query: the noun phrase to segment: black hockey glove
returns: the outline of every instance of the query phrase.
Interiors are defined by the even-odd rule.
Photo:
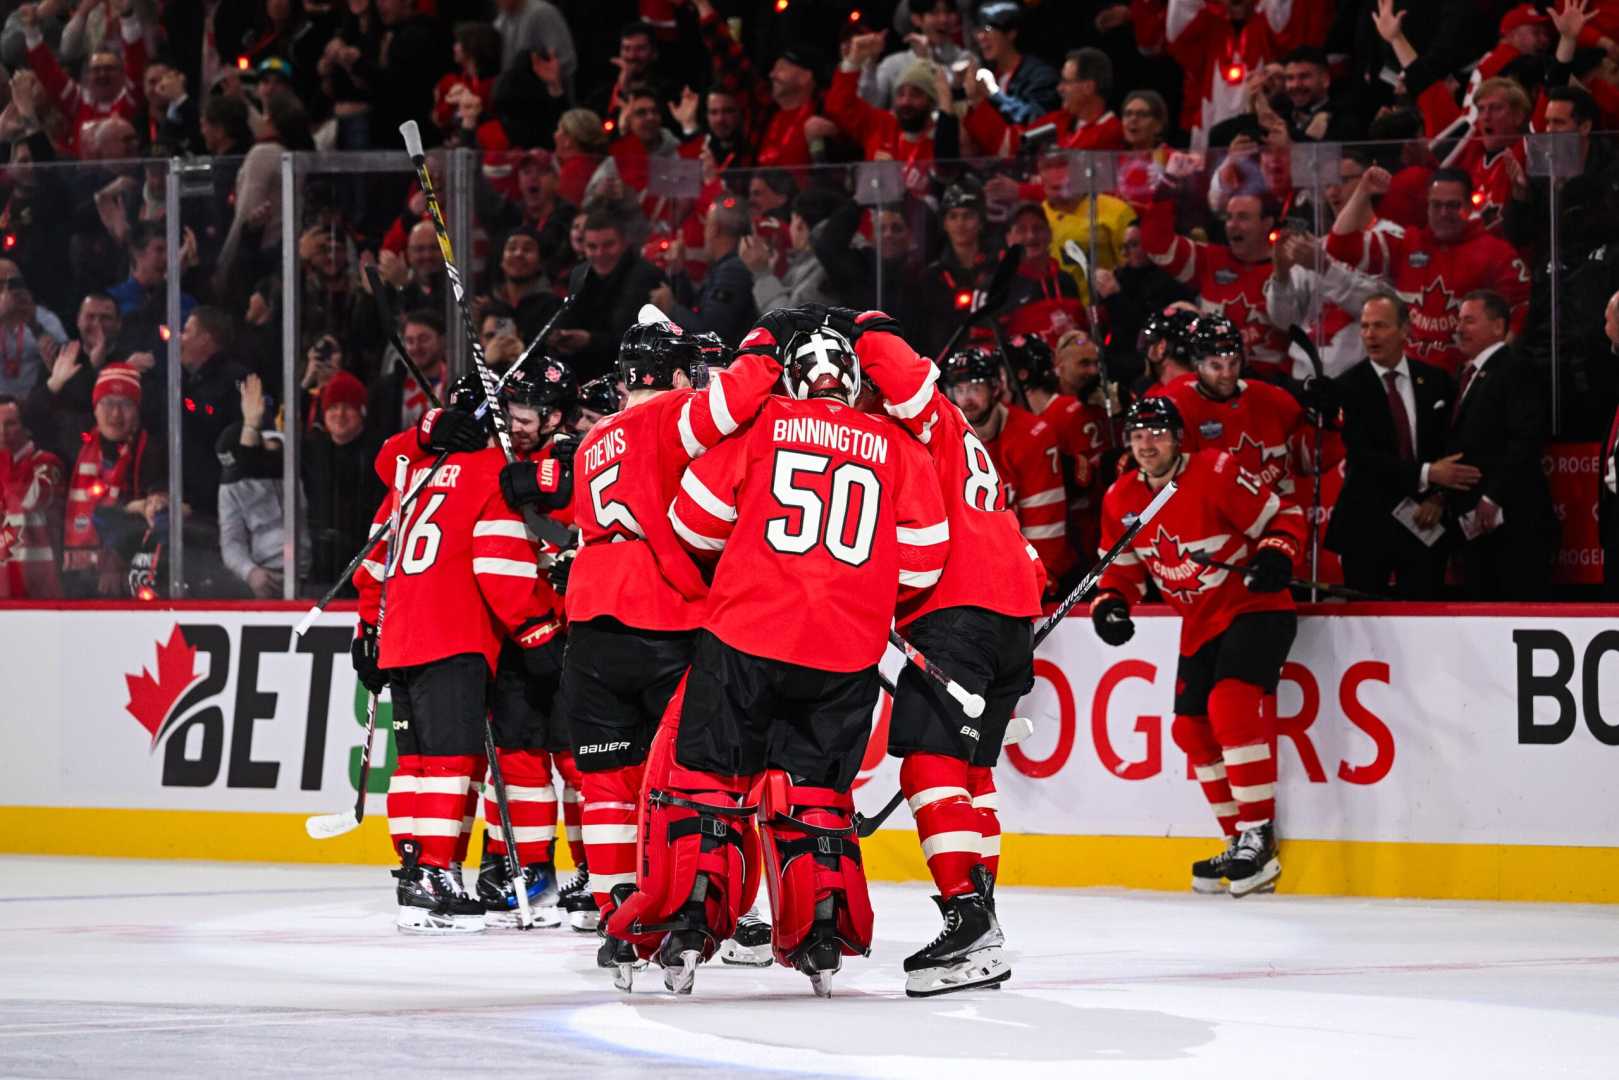
[[[553,561],[547,571],[548,579],[553,589],[559,596],[565,595],[572,566],[576,553],[575,549],[570,549],[558,555]]]
[[[766,355],[780,363],[780,351],[796,332],[819,325],[819,320],[805,314],[804,309],[786,308],[777,308],[763,314],[756,322],[755,329],[745,336],[738,350],[737,356],[753,353]]]
[[[1135,629],[1129,611],[1129,606],[1123,598],[1114,593],[1100,598],[1091,605],[1091,616],[1097,636],[1107,644],[1115,647],[1122,646],[1134,636]]]
[[[559,623],[552,616],[530,618],[517,629],[516,642],[521,649],[525,670],[530,678],[539,679],[555,678],[561,673],[564,649],[564,640]]]
[[[482,449],[488,445],[488,431],[484,421],[457,409],[436,409],[426,414],[418,428],[418,442],[424,451],[437,452],[469,452]]]
[[[533,507],[543,511],[558,510],[571,504],[573,486],[570,450],[565,461],[555,457],[539,461],[514,461],[503,467],[499,475],[500,488],[507,503],[513,510],[521,512],[525,507]]]
[[[357,634],[351,643],[351,662],[359,681],[373,695],[380,694],[388,682],[377,663],[378,653],[377,628],[372,624],[360,622]]]
[[[1331,379],[1312,376],[1304,380],[1299,397],[1302,403],[1325,423],[1330,425],[1338,415],[1340,410],[1340,403],[1336,385]]]
[[[1289,586],[1292,575],[1292,559],[1286,552],[1275,546],[1261,546],[1246,567],[1248,589],[1255,593],[1272,593],[1281,591]]]

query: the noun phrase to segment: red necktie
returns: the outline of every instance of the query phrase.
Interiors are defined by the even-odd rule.
[[[1452,412],[1451,421],[1453,425],[1458,416],[1468,388],[1471,382],[1478,372],[1478,368],[1470,361],[1463,368],[1460,373],[1456,399]]]
[[[1394,422],[1397,449],[1403,461],[1415,461],[1415,454],[1409,416],[1397,385],[1398,371],[1387,371],[1383,376],[1386,386],[1389,409]]]

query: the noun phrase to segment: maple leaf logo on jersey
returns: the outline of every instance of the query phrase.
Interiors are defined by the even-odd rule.
[[[1218,582],[1214,575],[1222,579],[1225,573],[1192,561],[1187,552],[1197,549],[1196,545],[1184,545],[1179,537],[1168,533],[1163,525],[1159,525],[1151,543],[1151,553],[1146,556],[1149,570],[1157,581],[1161,592],[1184,603],[1189,603],[1192,598]]]
[[[152,748],[156,746],[177,701],[200,677],[195,669],[197,649],[189,644],[176,623],[167,641],[157,645],[157,674],[155,678],[144,666],[139,675],[124,675],[130,699],[124,708],[150,733]]]
[[[1228,452],[1240,467],[1267,484],[1275,484],[1284,473],[1286,447],[1271,448],[1253,439],[1246,430],[1241,434],[1237,444],[1228,448]]]

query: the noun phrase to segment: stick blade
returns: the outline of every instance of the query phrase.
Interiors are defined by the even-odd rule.
[[[340,813],[312,816],[306,819],[306,831],[311,838],[317,840],[331,839],[355,830],[361,824],[352,810]]]

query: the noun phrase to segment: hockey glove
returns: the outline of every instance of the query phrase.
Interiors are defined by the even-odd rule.
[[[531,506],[543,511],[558,510],[572,503],[572,485],[571,452],[567,463],[551,458],[540,461],[514,461],[503,467],[499,475],[499,485],[507,503],[515,512]]]
[[[378,650],[377,629],[375,625],[361,622],[358,627],[358,632],[351,643],[351,662],[359,681],[373,695],[380,694],[388,682],[378,665]]]
[[[425,452],[469,452],[483,449],[488,443],[488,432],[484,421],[457,409],[434,409],[424,415],[418,427],[418,443]]]
[[[556,678],[560,673],[562,668],[564,641],[559,624],[553,616],[530,618],[517,629],[516,642],[521,649],[525,670],[530,678],[539,679]]]
[[[738,357],[748,354],[763,354],[780,363],[780,349],[799,331],[819,324],[818,320],[807,316],[802,309],[776,308],[763,314],[757,321],[754,328],[743,339],[737,351]]]
[[[1261,546],[1246,567],[1248,589],[1255,593],[1271,593],[1278,592],[1288,587],[1292,576],[1292,559],[1286,552],[1275,546]]]
[[[1102,596],[1091,605],[1091,616],[1097,636],[1107,644],[1115,647],[1122,646],[1134,636],[1135,629],[1129,613],[1129,606],[1125,600],[1116,594]]]
[[[560,596],[565,595],[573,561],[576,555],[576,549],[569,549],[556,556],[547,572],[549,582],[556,593]]]

